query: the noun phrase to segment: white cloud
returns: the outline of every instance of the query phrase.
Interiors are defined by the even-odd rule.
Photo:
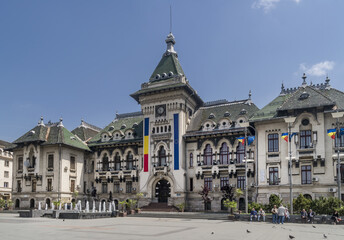
[[[275,5],[281,1],[279,0],[255,0],[252,5],[252,8],[261,9],[263,9],[264,12],[267,13],[271,10],[277,6]],[[296,3],[298,3],[297,4],[301,2],[301,0],[291,0]]]
[[[322,61],[324,62],[320,62],[309,67],[307,67],[305,63],[300,64],[300,69],[308,75],[315,76],[324,76],[330,71],[334,68],[335,63],[332,61]]]

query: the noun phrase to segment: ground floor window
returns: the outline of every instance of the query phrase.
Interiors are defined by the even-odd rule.
[[[301,184],[311,184],[312,182],[312,176],[311,169],[311,165],[305,165],[301,167]]]

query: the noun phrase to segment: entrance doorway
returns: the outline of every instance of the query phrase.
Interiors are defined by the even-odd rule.
[[[35,201],[36,200],[32,199],[30,201],[30,207],[31,209],[35,208]]]
[[[155,190],[156,192],[156,197],[158,198],[158,202],[161,203],[167,203],[168,201],[168,197],[170,197],[170,184],[167,180],[163,179],[156,184]]]
[[[240,198],[239,201],[239,210],[244,211],[245,211],[245,199],[244,198]]]

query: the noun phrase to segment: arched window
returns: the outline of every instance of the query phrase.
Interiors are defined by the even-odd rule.
[[[227,144],[228,143],[223,143],[220,149],[220,163],[223,164],[229,164],[229,148]]]
[[[117,152],[114,158],[115,164],[115,171],[119,171],[121,167],[121,161],[119,153]]]
[[[16,209],[20,208],[20,200],[18,199],[16,199],[15,203],[15,207]]]
[[[102,161],[102,170],[104,171],[108,171],[109,169],[109,159],[107,155],[108,154],[104,154]]]
[[[36,200],[32,199],[30,201],[30,207],[31,209],[35,208],[35,201]]]
[[[205,166],[206,165],[211,165],[212,161],[212,149],[210,145],[211,144],[207,144],[204,150],[203,161]]]
[[[158,166],[165,166],[167,164],[166,159],[166,152],[163,146],[161,146],[159,151],[158,154],[158,160],[159,158]]]
[[[47,203],[48,208],[50,208],[51,202],[51,201],[48,197],[46,200],[46,205]]]
[[[245,157],[245,145],[239,142],[239,143],[236,149],[236,153],[237,163],[242,163]]]
[[[228,211],[228,208],[224,205],[224,201],[227,199],[223,198],[221,200],[221,210],[224,211]]]
[[[190,153],[190,161],[189,166],[192,167],[193,167],[193,153]]]
[[[304,194],[303,196],[307,199],[312,200],[312,196],[308,194]]]
[[[133,155],[131,151],[129,151],[127,155],[127,159],[126,166],[127,170],[132,170],[133,168]]]
[[[29,168],[35,168],[36,158],[34,155],[33,147],[32,149],[31,147],[29,154],[29,162],[30,164]]]

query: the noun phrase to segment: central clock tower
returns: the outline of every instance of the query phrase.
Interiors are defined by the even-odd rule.
[[[183,139],[189,120],[195,111],[203,104],[202,100],[191,86],[185,76],[179,61],[178,56],[174,49],[175,39],[171,32],[166,38],[167,49],[163,55],[159,63],[155,69],[148,82],[143,83],[140,90],[130,95],[141,105],[142,112],[144,117],[143,124],[143,166],[140,175],[140,191],[144,193],[147,198],[151,198],[153,202],[168,202],[169,205],[185,202],[186,182],[185,144]]]

